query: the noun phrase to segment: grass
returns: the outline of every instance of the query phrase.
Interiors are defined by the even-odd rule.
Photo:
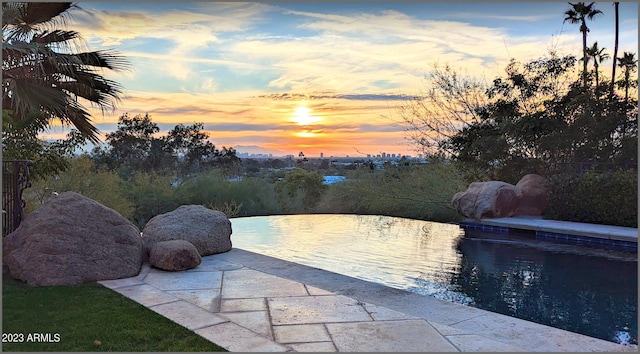
[[[39,287],[30,286],[5,274],[2,281],[2,328],[3,336],[2,351],[17,352],[21,351],[36,352],[46,351],[67,352],[76,351],[89,352],[93,351],[126,352],[174,352],[227,351],[164,317],[125,297],[97,283],[89,283],[80,285]],[[9,333],[22,334],[23,343],[9,343],[5,341]],[[45,341],[26,341],[36,334],[44,334]]]

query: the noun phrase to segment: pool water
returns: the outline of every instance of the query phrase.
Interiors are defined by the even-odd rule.
[[[461,229],[458,225],[382,216],[360,215],[287,215],[231,218],[233,231],[231,238],[234,247],[437,298],[483,309],[615,342],[637,344],[637,253],[599,249],[582,246],[558,244],[540,240],[526,233],[495,234],[487,232]]]

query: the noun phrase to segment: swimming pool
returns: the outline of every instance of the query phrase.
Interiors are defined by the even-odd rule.
[[[520,318],[615,342],[637,344],[637,253],[605,250],[581,246],[558,244],[537,240],[525,234],[498,234],[462,229],[457,225],[382,216],[358,215],[280,215],[231,219],[233,231],[231,238],[234,247],[429,296]]]

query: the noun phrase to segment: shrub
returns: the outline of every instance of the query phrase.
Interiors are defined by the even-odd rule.
[[[138,172],[133,175],[131,179],[127,182],[129,199],[135,207],[133,214],[130,220],[142,230],[148,221],[155,216],[175,210],[180,204],[174,188],[171,186],[172,178],[155,172]]]
[[[27,202],[25,211],[29,212],[34,210],[43,203],[55,193],[61,193],[67,191],[73,191],[81,194],[117,211],[126,218],[131,218],[134,210],[134,206],[128,198],[127,192],[122,180],[118,177],[116,173],[102,170],[95,172],[93,162],[88,158],[84,156],[77,157],[79,158],[70,159],[68,163],[69,167],[64,171],[44,179],[37,179],[33,181],[32,187],[25,190],[24,195]]]
[[[638,185],[637,172],[630,170],[617,170],[605,172],[588,172],[581,175],[567,173],[550,177],[550,186],[551,196],[549,208],[545,214],[545,218],[590,223],[623,226],[637,228],[637,219]]]
[[[426,220],[446,222],[457,220],[459,216],[450,204],[453,195],[457,192],[466,188],[466,183],[457,168],[453,164],[439,163],[433,163],[425,165],[407,166],[396,167],[388,164],[382,172],[374,172],[359,170],[349,175],[346,181],[332,185],[321,202],[317,211],[327,213],[345,213],[386,215]]]
[[[278,213],[279,209],[277,204],[273,185],[260,178],[245,178],[239,181],[230,181],[226,178],[219,171],[213,170],[188,179],[175,189],[181,204],[191,204],[202,205],[216,210],[227,211],[237,216],[265,215]]]
[[[317,172],[306,171],[301,169],[295,169],[285,174],[283,179],[275,183],[275,190],[279,205],[282,211],[287,213],[310,212],[314,211],[327,186],[323,184],[324,178]]]

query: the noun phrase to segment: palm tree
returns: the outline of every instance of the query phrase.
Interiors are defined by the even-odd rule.
[[[58,119],[65,125],[73,125],[92,142],[99,142],[99,131],[91,122],[91,116],[87,109],[78,99],[85,100],[93,106],[100,108],[103,113],[108,109],[114,109],[122,94],[121,85],[98,74],[98,70],[109,69],[115,71],[126,70],[129,66],[128,61],[113,51],[99,51],[77,52],[82,40],[77,32],[57,29],[58,25],[65,25],[70,17],[68,10],[79,7],[72,3],[3,3],[2,29],[3,33],[2,52],[3,61],[2,66],[3,109],[9,110],[9,115],[13,122],[29,129],[42,130],[49,126],[52,120]]]
[[[586,6],[584,2],[580,2],[576,3],[568,3],[571,5],[571,9],[565,11],[565,16],[564,22],[568,21],[573,24],[580,24],[580,32],[582,33],[583,41],[583,58],[587,58],[587,33],[590,31],[586,24],[586,19],[592,20],[597,15],[602,14],[602,12],[593,7],[595,3],[593,2]],[[587,61],[583,60],[583,82],[585,89],[587,86]]]
[[[598,48],[597,40],[592,46],[593,47],[588,47],[586,52],[588,56],[586,58],[586,62],[588,62],[590,58],[593,58],[594,62],[595,79],[596,89],[599,85],[599,65],[601,62],[610,58],[608,54],[604,52],[605,48]],[[585,60],[585,58],[582,59]]]
[[[633,83],[630,78],[631,73],[636,71],[638,62],[637,58],[635,57],[635,53],[629,52],[624,52],[623,57],[618,57],[618,66],[624,70],[624,79],[619,82],[619,86],[625,88],[625,101],[628,101],[628,94],[629,88],[633,86]]]
[[[612,74],[612,80],[610,90],[610,96],[613,96],[614,92],[615,79],[616,75],[616,64],[618,51],[619,37],[619,2],[614,2],[615,20],[615,28],[614,51],[613,55]]]

